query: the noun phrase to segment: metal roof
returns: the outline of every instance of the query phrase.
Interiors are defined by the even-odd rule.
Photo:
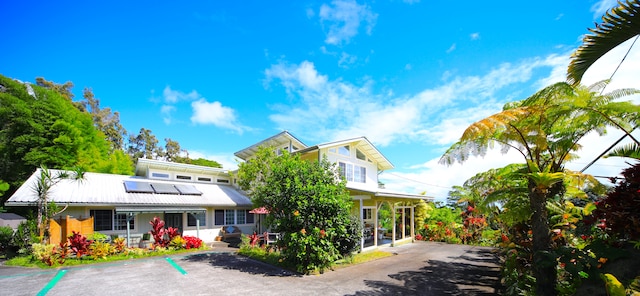
[[[283,131],[273,136],[234,153],[234,155],[245,161],[256,153],[261,146],[276,147],[280,147],[284,145],[289,145],[297,147],[299,149],[304,149],[308,147],[308,146],[289,133],[288,131]]]
[[[49,199],[59,204],[82,205],[144,206],[201,207],[250,207],[252,204],[249,198],[230,185],[225,185],[198,183],[175,182],[158,180],[153,179],[153,183],[163,183],[176,185],[185,184],[193,185],[203,195],[167,194],[126,192],[124,181],[149,181],[149,179],[134,176],[94,173],[88,173],[84,174],[84,179],[78,181],[72,180],[62,180],[50,189]],[[32,205],[38,200],[33,188],[40,176],[40,169],[37,169],[21,187],[4,203],[8,206]],[[61,170],[50,170],[52,174],[59,174]]]
[[[139,158],[136,164],[136,175],[141,176],[147,176],[149,169],[153,169],[165,171],[176,172],[194,173],[198,174],[215,176],[224,175],[228,175],[228,170],[220,168],[209,167],[190,164],[186,164],[170,162],[158,160]]]

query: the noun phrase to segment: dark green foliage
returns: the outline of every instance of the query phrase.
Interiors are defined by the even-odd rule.
[[[7,226],[0,226],[0,255],[5,254],[10,246],[13,235],[13,230],[11,227]]]
[[[190,159],[186,158],[188,159],[184,159],[184,163],[186,163],[196,165],[211,167],[216,168],[222,168],[221,164],[213,160],[204,159],[202,158],[194,159]],[[179,161],[177,162],[181,162],[183,161]]]
[[[278,243],[284,263],[289,266],[295,266],[299,272],[307,273],[317,270],[321,272],[347,252],[354,249],[359,240],[358,228],[354,227],[350,212],[352,202],[344,182],[338,182],[335,166],[329,163],[326,159],[320,162],[310,162],[302,160],[298,154],[290,154],[286,151],[280,156],[276,156],[273,149],[262,147],[251,161],[240,164],[238,174],[241,188],[249,193],[255,207],[264,207],[270,212],[266,219],[272,226],[273,231],[279,232],[283,235]]]
[[[8,182],[11,186],[9,193],[13,192],[36,168],[45,165],[52,168],[67,169],[75,167],[82,167],[88,171],[111,173],[132,173],[132,163],[128,159],[116,155],[112,157],[110,146],[104,135],[95,128],[90,114],[81,111],[70,101],[69,88],[73,85],[68,83],[59,87],[42,79],[41,84],[47,87],[23,84],[0,75],[0,164],[0,179]],[[61,95],[57,90],[64,91]]]

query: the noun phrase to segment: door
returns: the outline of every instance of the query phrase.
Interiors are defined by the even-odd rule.
[[[165,227],[167,228],[172,227],[177,228],[179,233],[182,233],[183,227],[183,223],[182,225],[183,219],[183,214],[181,213],[165,213]]]

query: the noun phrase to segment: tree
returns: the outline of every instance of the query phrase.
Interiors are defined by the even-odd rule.
[[[71,81],[68,81],[63,84],[59,84],[51,81],[48,81],[42,77],[36,77],[36,84],[44,88],[49,89],[56,92],[60,94],[69,101],[71,102],[74,97],[74,95],[71,90],[74,85]]]
[[[95,127],[104,134],[106,138],[111,144],[111,151],[122,150],[124,147],[124,138],[127,133],[124,127],[120,123],[119,112],[112,112],[110,108],[100,109],[100,100],[96,99],[91,88],[85,88],[83,91],[84,100],[80,102],[80,106],[81,111],[90,113]]]
[[[583,39],[583,43],[572,56],[568,69],[567,75],[567,79],[571,84],[576,85],[580,84],[582,78],[587,69],[597,61],[601,57],[612,49],[640,33],[640,2],[637,0],[627,0],[623,2],[618,2],[620,6],[613,8],[603,16],[601,24],[596,24],[596,28],[588,30],[593,34],[587,34]]]
[[[128,153],[134,162],[139,158],[156,159],[163,154],[162,147],[158,146],[158,142],[157,138],[153,135],[152,131],[142,127],[137,135],[129,135]]]
[[[340,257],[347,255],[356,248],[360,241],[359,232],[351,231],[352,227],[350,210],[352,202],[344,180],[339,180],[335,165],[330,163],[325,159],[319,162],[302,161],[299,154],[291,154],[285,151],[278,157],[272,148],[261,147],[254,158],[239,165],[238,176],[240,187],[248,193],[255,207],[264,207],[270,212],[266,219],[276,232],[283,233],[279,243],[282,248],[281,255],[285,263],[296,267],[298,271],[306,273],[318,269],[322,272]]]
[[[11,185],[8,194],[2,197],[2,203],[9,196],[32,174],[34,169],[42,165],[55,168],[68,169],[79,166],[88,171],[115,173],[111,168],[118,168],[118,173],[132,174],[133,166],[128,158],[117,157],[118,151],[110,152],[109,145],[103,135],[94,126],[90,115],[79,110],[68,98],[54,90],[38,86],[25,84],[0,75],[0,164],[0,178]],[[130,167],[122,171],[123,167]]]
[[[176,162],[180,162],[181,158],[180,154],[182,151],[179,143],[169,138],[165,138],[165,146],[164,159],[167,161]]]
[[[58,210],[54,203],[49,201],[49,193],[54,186],[63,180],[68,179],[79,181],[84,178],[84,172],[81,168],[77,168],[74,172],[70,173],[66,171],[51,171],[44,166],[39,169],[40,175],[37,181],[33,186],[33,191],[38,195],[37,206],[37,219],[36,217],[38,231],[40,235],[41,241],[45,241],[49,236],[49,219],[65,210],[66,207],[61,210],[54,212],[51,210]]]
[[[618,90],[602,95],[597,93],[606,86],[607,80],[588,87],[573,86],[563,82],[546,87],[524,100],[506,104],[501,112],[474,123],[466,129],[460,140],[447,150],[439,162],[449,164],[457,161],[462,163],[471,155],[482,156],[497,143],[501,146],[503,154],[512,148],[525,159],[525,169],[522,175],[527,183],[527,197],[531,214],[531,224],[533,239],[533,274],[536,279],[536,293],[540,295],[555,295],[556,273],[555,259],[551,248],[550,229],[547,208],[547,201],[562,195],[565,189],[563,181],[565,177],[564,168],[565,163],[576,158],[575,152],[580,148],[579,140],[592,131],[603,135],[609,125],[628,131],[640,108],[629,102],[614,102],[613,100],[638,92],[630,89]]]

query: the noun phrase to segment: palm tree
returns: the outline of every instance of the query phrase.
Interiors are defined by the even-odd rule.
[[[582,78],[587,69],[608,52],[612,49],[640,33],[640,2],[637,0],[627,0],[624,2],[619,2],[619,6],[612,9],[603,16],[601,24],[596,24],[596,28],[588,30],[594,34],[584,36],[583,43],[572,56],[567,72],[567,78],[568,82],[574,85],[580,84]],[[627,157],[639,159],[640,151],[640,142],[632,137],[635,143],[624,147],[619,148],[611,152],[607,156]],[[624,130],[625,134],[623,137],[631,136],[630,131]]]
[[[602,18],[603,22],[596,25],[596,28],[588,30],[593,33],[584,36],[583,43],[572,56],[568,69],[567,78],[568,82],[575,86],[580,84],[582,78],[587,69],[601,57],[612,49],[640,33],[640,4],[638,0],[627,0],[623,2],[619,2],[620,6],[613,8]]]
[[[630,118],[640,111],[640,107],[628,102],[612,102],[616,99],[639,92],[632,89],[617,90],[603,95],[598,94],[609,82],[603,81],[589,87],[575,86],[562,82],[546,87],[525,100],[506,104],[501,112],[474,123],[465,130],[460,140],[447,150],[440,160],[441,163],[450,164],[467,160],[471,156],[482,156],[497,143],[501,146],[503,154],[512,148],[522,155],[526,163],[524,175],[528,189],[526,193],[531,213],[531,226],[533,237],[533,274],[536,279],[536,294],[541,295],[555,295],[556,275],[555,257],[552,252],[548,212],[546,207],[547,201],[558,197],[564,190],[564,165],[576,157],[575,152],[580,149],[579,140],[592,131],[604,134],[607,125],[629,130],[631,125]]]

